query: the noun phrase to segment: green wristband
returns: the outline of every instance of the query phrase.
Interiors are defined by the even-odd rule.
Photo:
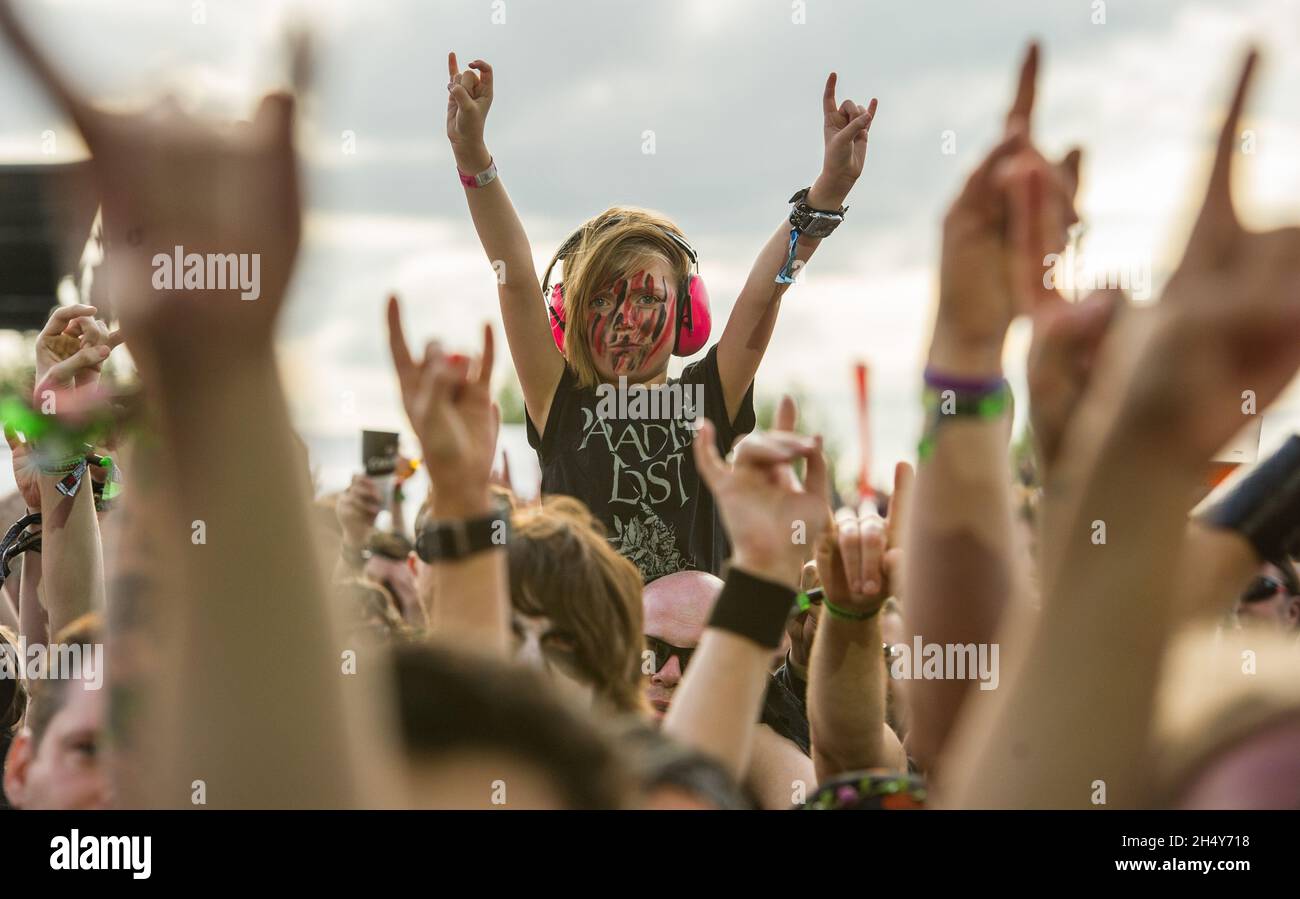
[[[1004,380],[997,389],[990,392],[971,392],[927,386],[922,397],[926,415],[924,432],[918,446],[918,461],[925,461],[933,454],[939,427],[949,419],[970,418],[986,421],[999,419],[1011,406],[1012,393],[1009,386]]]
[[[859,622],[868,620],[876,616],[883,607],[884,603],[882,602],[869,612],[861,613],[848,610],[832,604],[829,600],[823,599],[822,604],[831,617],[843,620]]]

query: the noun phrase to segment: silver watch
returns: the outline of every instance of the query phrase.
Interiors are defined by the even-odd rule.
[[[811,188],[804,188],[791,197],[790,203],[794,204],[789,219],[791,226],[805,236],[816,240],[830,235],[843,220],[848,207],[842,207],[835,212],[814,209],[807,205],[806,198]]]

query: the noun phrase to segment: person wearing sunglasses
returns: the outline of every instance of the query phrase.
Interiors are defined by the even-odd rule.
[[[707,572],[683,571],[660,578],[647,585],[643,593],[645,648],[654,658],[647,657],[643,671],[653,665],[647,694],[656,718],[661,720],[666,713],[674,692],[707,624],[715,601],[722,587],[722,580]]]
[[[1287,631],[1300,629],[1300,582],[1295,563],[1289,556],[1273,562],[1265,562],[1257,575],[1238,599],[1236,614],[1238,622],[1244,625],[1267,626]]]
[[[724,581],[706,572],[684,570],[648,583],[644,592],[646,663],[644,670],[654,667],[647,692],[656,720],[663,721],[685,672],[708,625]],[[741,781],[759,808],[787,808],[790,804],[790,784],[795,781],[812,782],[811,745],[805,706],[787,684],[769,675],[751,748],[750,762]]]

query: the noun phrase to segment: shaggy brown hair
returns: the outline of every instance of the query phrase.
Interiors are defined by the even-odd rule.
[[[566,496],[547,497],[541,505],[516,512],[509,548],[509,577],[513,609],[524,616],[547,616],[556,627],[572,634],[576,644],[576,661],[584,678],[607,705],[621,712],[647,712],[642,666],[643,638],[642,578],[636,566],[612,548],[600,525],[580,501]]]

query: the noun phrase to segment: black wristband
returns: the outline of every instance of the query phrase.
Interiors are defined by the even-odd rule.
[[[466,520],[432,521],[426,522],[416,535],[415,550],[418,557],[429,564],[462,560],[480,551],[502,548],[508,543],[511,531],[510,509],[502,503],[496,503],[496,509],[482,516]]]
[[[775,649],[779,648],[787,620],[794,605],[796,592],[787,586],[762,579],[735,568],[729,568],[724,585],[712,611],[709,627],[729,631],[746,638],[765,648]]]
[[[1293,435],[1277,452],[1262,463],[1230,491],[1220,502],[1204,513],[1202,520],[1211,526],[1236,531],[1250,542],[1261,559],[1273,561],[1284,556],[1300,536],[1300,436]]]

